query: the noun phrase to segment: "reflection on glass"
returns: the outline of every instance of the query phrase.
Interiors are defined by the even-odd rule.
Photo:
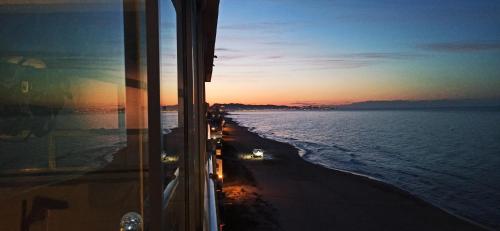
[[[121,5],[116,5],[121,8],[109,8],[110,12],[95,12],[90,9],[72,12],[68,12],[63,6],[35,6],[2,6],[0,17],[2,24],[0,50],[1,57],[0,66],[0,98],[2,157],[1,170],[13,170],[23,168],[37,168],[77,166],[82,167],[102,167],[113,158],[108,155],[124,146],[124,127],[123,118],[124,96],[123,31]]]
[[[137,75],[133,78],[138,84],[126,84],[127,75],[125,34],[141,36],[137,31],[126,29],[124,7],[121,0],[93,1],[39,1],[26,4],[9,1],[0,4],[0,98],[0,201],[0,230],[118,230],[121,216],[128,212],[144,213],[144,191],[145,151],[144,126],[131,126],[125,121],[136,121],[146,125],[144,116],[133,117],[141,114],[145,107],[140,98],[131,103],[126,101],[128,95],[145,96],[145,89],[140,87],[146,76]],[[143,21],[137,20],[133,28],[144,28]],[[144,3],[138,1],[130,1],[139,6]],[[128,9],[133,13],[137,9]]]
[[[179,86],[179,82],[177,70],[177,50],[176,27],[176,13],[172,3],[168,1],[160,3],[160,53],[161,71],[160,78],[161,116],[163,143],[162,151],[163,173],[165,181],[164,197],[165,209],[164,214],[165,228],[169,230],[182,230],[184,226],[184,212],[185,200],[183,191],[184,189],[184,170],[183,161],[184,131],[182,123],[183,111],[178,107],[179,103],[178,90]]]
[[[161,103],[161,116],[163,140],[163,160],[167,183],[177,176],[173,175],[178,167],[179,156],[182,151],[182,134],[183,130],[179,127],[179,118],[182,118],[178,108],[178,96],[177,54],[176,25],[175,10],[173,6],[170,2],[166,2],[160,5],[161,10],[160,47],[161,51],[160,55],[161,69],[160,81],[161,87],[160,91]]]

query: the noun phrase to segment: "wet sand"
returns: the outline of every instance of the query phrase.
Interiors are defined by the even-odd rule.
[[[299,157],[298,150],[291,145],[260,137],[228,119],[224,132],[223,160],[224,174],[224,182],[223,191],[225,196],[222,214],[225,225],[224,230],[385,230],[484,230],[479,227],[466,221],[451,215],[440,209],[392,186],[364,177],[325,168],[308,162]],[[262,148],[266,151],[264,159],[246,159],[254,148]]]

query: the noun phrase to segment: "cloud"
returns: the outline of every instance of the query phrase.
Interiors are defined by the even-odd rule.
[[[286,41],[280,40],[282,41],[260,41],[259,43],[264,45],[277,46],[294,46],[305,45],[304,43],[294,42]]]
[[[309,67],[312,69],[346,69],[359,68],[371,65],[372,65],[376,62],[370,60],[350,59],[329,58],[325,59],[321,59],[311,58],[312,59],[305,60],[304,59],[305,67]]]
[[[266,57],[268,59],[280,59],[284,57],[280,55],[275,55]]]
[[[35,58],[25,58],[22,56],[10,56],[12,57],[8,57],[5,59],[7,63],[20,65],[30,67],[37,69],[45,69],[47,66],[45,62],[43,60]]]
[[[367,52],[363,53],[356,53],[346,54],[342,55],[342,57],[359,59],[376,59],[383,60],[381,59],[390,60],[404,60],[418,58],[423,57],[424,55],[416,53],[391,52]]]
[[[33,58],[27,58],[22,64],[23,66],[27,66],[32,67],[36,69],[45,69],[46,67],[46,66],[45,62],[39,59]]]
[[[418,45],[417,47],[424,50],[436,52],[448,52],[461,53],[474,52],[489,51],[493,51],[500,50],[500,42],[448,42],[446,43],[431,43]]]
[[[316,70],[353,69],[376,65],[386,62],[410,60],[423,57],[426,56],[418,53],[392,52],[373,52],[336,54],[328,56],[299,56],[280,54],[246,54],[240,51],[239,55],[223,55],[219,56],[221,62],[220,65],[225,67],[254,68],[278,68],[275,70],[292,70],[290,71]]]
[[[239,51],[239,50],[228,48],[215,48],[215,51],[226,52],[235,52]]]
[[[305,69],[347,69],[360,68],[364,67],[378,64],[389,61],[408,60],[423,57],[425,56],[417,53],[389,52],[365,52],[363,53],[355,53],[339,54],[327,57],[323,56],[314,57],[310,57],[300,60],[301,66],[306,68]],[[305,68],[299,68],[299,69],[303,69]]]
[[[21,56],[12,56],[14,57],[9,57],[6,59],[7,63],[14,64],[19,64],[23,59],[23,57]]]
[[[250,57],[250,55],[218,55],[217,61],[218,60],[231,60],[240,59],[248,57]]]

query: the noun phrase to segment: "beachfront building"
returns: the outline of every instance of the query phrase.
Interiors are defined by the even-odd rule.
[[[219,0],[93,0],[83,1],[61,0],[44,0],[18,1],[0,0],[0,138],[0,230],[217,230],[219,226],[213,177],[214,167],[212,158],[207,149],[207,130],[205,94],[205,82],[211,81]]]

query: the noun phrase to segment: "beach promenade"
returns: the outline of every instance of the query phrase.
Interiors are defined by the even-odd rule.
[[[482,228],[456,217],[405,192],[389,185],[360,176],[333,170],[312,164],[299,157],[297,149],[290,145],[260,137],[228,119],[224,132],[223,158],[224,162],[224,184],[223,189],[225,196],[222,214],[225,225],[224,230],[483,230]],[[264,159],[248,158],[254,147],[266,150]]]

